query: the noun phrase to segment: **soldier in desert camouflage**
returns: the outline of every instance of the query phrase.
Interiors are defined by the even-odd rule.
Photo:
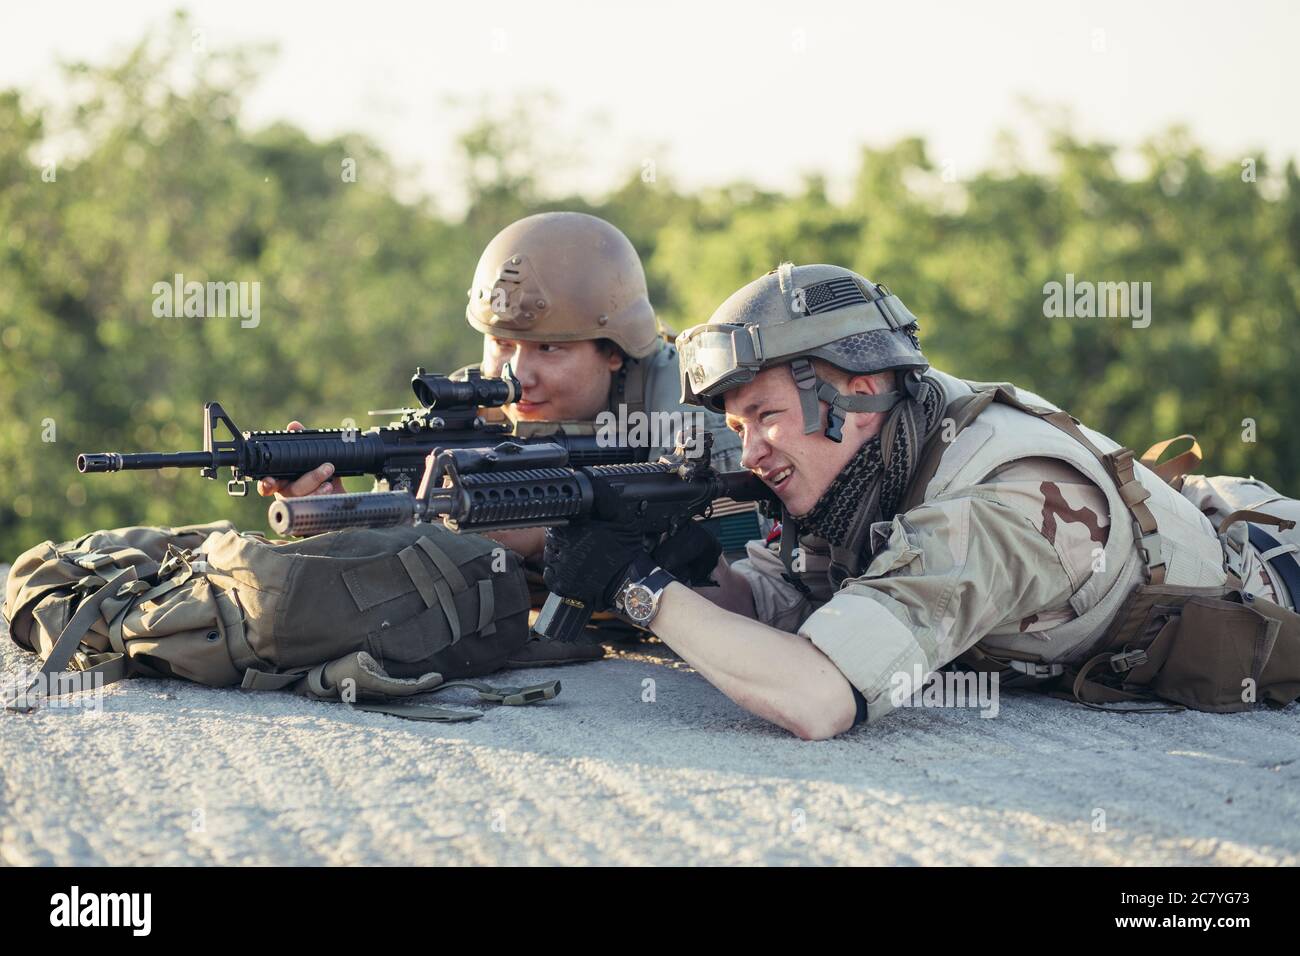
[[[783,504],[780,541],[751,542],[746,560],[716,568],[717,587],[692,591],[665,574],[648,556],[600,526],[549,531],[546,580],[555,592],[627,609],[736,703],[806,739],[826,738],[883,717],[898,705],[889,692],[894,676],[918,668],[926,674],[962,656],[1024,683],[1055,675],[1089,655],[1138,583],[1200,587],[1222,586],[1229,577],[1285,608],[1292,600],[1245,534],[1245,521],[1219,535],[1208,517],[1271,500],[1272,512],[1296,518],[1299,504],[1252,480],[1190,477],[1177,490],[1110,439],[1071,420],[1045,399],[1026,390],[968,382],[932,368],[920,350],[916,319],[889,290],[841,267],[784,265],[733,294],[708,321],[679,335],[684,398],[723,413],[743,444],[743,464],[766,482]],[[1263,557],[1291,562],[1288,544]],[[691,536],[689,547],[708,548],[703,536]]]

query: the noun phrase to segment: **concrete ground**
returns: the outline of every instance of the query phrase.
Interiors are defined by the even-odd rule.
[[[278,864],[1132,864],[1294,865],[1300,853],[1300,708],[1224,716],[1201,714],[1115,716],[1026,693],[1003,692],[998,717],[983,719],[975,709],[909,709],[831,741],[806,744],[742,711],[658,643],[611,650],[603,662],[498,675],[498,683],[562,679],[560,698],[524,709],[474,705],[487,713],[478,722],[442,725],[407,721],[276,693],[213,689],[178,681],[134,680],[105,689],[101,713],[81,707],[45,708],[31,715],[0,714],[0,865]],[[5,634],[0,636],[0,666],[7,675],[34,664]],[[470,703],[455,690],[431,701]]]

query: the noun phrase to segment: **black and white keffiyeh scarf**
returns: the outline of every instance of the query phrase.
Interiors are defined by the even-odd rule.
[[[919,461],[920,452],[939,424],[944,406],[942,389],[932,380],[922,377],[909,384],[911,395],[891,409],[879,433],[866,441],[812,508],[805,515],[793,517],[801,533],[809,533],[827,541],[835,553],[855,556],[861,566],[868,562],[869,530],[874,522],[892,520],[906,494]]]

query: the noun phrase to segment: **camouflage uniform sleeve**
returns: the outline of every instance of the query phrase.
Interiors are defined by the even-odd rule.
[[[761,540],[747,542],[746,549],[747,557],[731,564],[731,569],[746,580],[753,595],[757,619],[770,626],[793,633],[812,611],[811,603],[793,586],[782,578],[784,568],[777,553]]]
[[[987,635],[1002,630],[1025,631],[1045,616],[1054,623],[1074,615],[1068,600],[1092,572],[1092,560],[1098,536],[1104,544],[1107,513],[1101,491],[1066,466],[1047,463],[1072,474],[1079,481],[1045,480],[1030,465],[1020,472],[1009,471],[990,481],[926,503],[872,528],[874,542],[884,541],[864,575],[846,582],[838,593],[805,621],[798,631],[820,648],[867,699],[869,722],[878,720],[897,705],[890,696],[895,674],[911,675],[918,665],[923,674],[945,665]]]

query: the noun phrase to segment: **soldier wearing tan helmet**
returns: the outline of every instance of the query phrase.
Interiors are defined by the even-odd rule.
[[[698,414],[679,400],[679,373],[676,349],[664,336],[648,297],[645,273],[636,250],[622,232],[604,220],[581,212],[550,212],[527,217],[506,227],[490,242],[478,262],[466,312],[470,326],[484,335],[483,374],[498,377],[509,363],[523,390],[519,401],[504,410],[515,424],[543,421],[594,422],[603,411],[626,417],[646,413]],[[738,444],[715,413],[703,416],[714,435],[715,463],[726,469],[738,468]],[[655,430],[661,441],[648,447],[644,456],[651,460],[670,450],[668,429]]]
[[[482,372],[499,377],[508,363],[523,388],[519,401],[503,410],[521,431],[541,431],[558,421],[592,429],[599,413],[611,412],[615,421],[635,422],[642,414],[667,413],[701,418],[714,436],[714,464],[725,471],[739,468],[739,444],[716,413],[681,404],[677,351],[662,331],[649,300],[644,268],[634,247],[622,232],[601,218],[576,212],[549,212],[526,217],[504,228],[488,245],[479,260],[468,295],[467,320],[484,338]],[[263,480],[258,491],[294,496],[337,493],[343,490],[341,480],[331,481],[332,465],[326,463],[294,481]],[[671,428],[644,428],[644,435],[660,439],[644,448],[644,457],[650,461],[673,449]]]

